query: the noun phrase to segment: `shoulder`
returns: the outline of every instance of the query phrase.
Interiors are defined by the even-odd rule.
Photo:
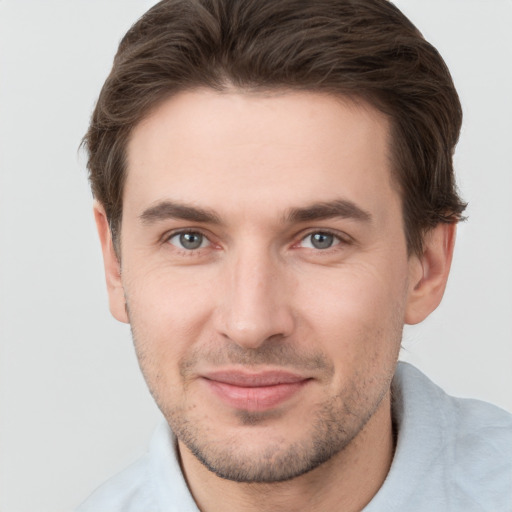
[[[508,465],[512,469],[512,414],[493,405],[479,400],[451,397],[413,366],[400,362],[395,378],[393,389],[397,396],[394,412],[406,434],[410,434],[412,429],[417,432],[413,439],[423,438],[443,451],[443,460],[449,459],[454,466],[460,462],[467,472],[476,469],[480,471],[493,470],[485,464],[486,459],[493,463],[489,465],[494,467],[498,464]],[[467,465],[471,461],[479,464]]]
[[[413,366],[400,362],[393,383],[393,416],[397,432],[397,441],[395,455],[387,479],[367,511],[379,510],[380,505],[393,506],[393,510],[412,510],[419,511],[442,510],[473,512],[479,511],[500,512],[509,510],[512,502],[512,415],[490,404],[481,401],[456,398],[448,395]]]
[[[149,465],[148,457],[144,456],[124,470],[107,481],[94,491],[91,495],[75,512],[133,512],[143,510],[155,510],[155,505],[152,501],[152,496],[150,490],[150,481],[148,477]]]
[[[147,454],[123,471],[109,480],[97,489],[75,512],[198,512],[197,507],[190,493],[180,468],[179,459],[175,438],[168,425],[164,420],[155,431]]]
[[[393,392],[396,400],[394,413],[398,416],[398,421],[404,423],[422,421],[435,431],[445,439],[457,443],[473,442],[480,440],[487,442],[491,445],[504,441],[507,445],[507,449],[512,450],[512,419],[512,414],[489,403],[478,400],[452,397],[446,393],[412,365],[404,363],[399,363],[393,384]]]
[[[450,466],[449,476],[454,488],[464,495],[470,496],[481,504],[481,510],[509,510],[512,505],[512,415],[496,406],[477,400],[447,397],[448,407],[452,409],[450,421],[444,423],[447,430],[446,440],[443,444],[445,451],[444,458]]]

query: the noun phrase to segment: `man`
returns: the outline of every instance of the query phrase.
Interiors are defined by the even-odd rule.
[[[122,41],[111,73],[103,88],[85,139],[98,229],[103,250],[111,312],[120,321],[130,323],[141,370],[167,422],[156,434],[148,455],[103,486],[81,507],[82,511],[348,510],[509,510],[512,502],[512,421],[509,415],[487,404],[450,398],[413,367],[397,364],[403,325],[419,323],[437,307],[443,294],[451,262],[456,226],[465,208],[456,191],[451,160],[463,116],[448,69],[436,51],[394,6],[385,0],[166,0],[156,5],[133,26]]]

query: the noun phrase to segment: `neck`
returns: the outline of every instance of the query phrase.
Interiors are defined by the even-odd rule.
[[[366,425],[345,449],[317,468],[305,474],[288,481],[262,484],[256,483],[239,483],[220,478],[205,468],[185,446],[179,443],[183,471],[192,494],[201,512],[223,512],[227,510],[236,510],[242,512],[319,511],[326,512],[343,510],[348,512],[361,510],[375,495],[385,480],[393,457],[394,445],[392,428],[390,399],[389,393]]]

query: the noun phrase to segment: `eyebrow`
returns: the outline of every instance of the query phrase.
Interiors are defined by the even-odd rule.
[[[307,222],[332,218],[354,219],[360,221],[371,222],[372,218],[371,214],[358,206],[351,201],[342,199],[332,201],[315,203],[305,207],[295,208],[291,208],[285,215],[285,221],[292,224],[294,223]],[[178,202],[164,200],[146,209],[139,217],[144,224],[149,224],[163,220],[174,219],[186,220],[192,222],[207,223],[220,225],[222,222],[219,216],[212,210],[182,204]]]
[[[149,224],[164,220],[173,219],[177,219],[195,222],[217,224],[222,224],[218,215],[212,211],[204,208],[194,207],[171,201],[166,201],[159,202],[143,211],[139,217],[144,224]]]
[[[338,199],[333,201],[316,203],[306,207],[297,208],[293,208],[288,211],[285,217],[288,222],[292,223],[307,222],[334,218],[353,219],[359,221],[368,222],[372,222],[372,215],[367,211],[361,208],[351,201],[343,199]]]

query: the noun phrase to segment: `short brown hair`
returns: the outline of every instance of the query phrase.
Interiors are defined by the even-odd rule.
[[[122,197],[126,168],[126,147],[133,128],[166,98],[180,90],[202,87],[223,90],[233,86],[244,89],[281,89],[321,91],[365,100],[389,116],[392,128],[391,151],[395,176],[402,198],[404,224],[409,252],[421,254],[424,233],[440,222],[451,223],[459,221],[466,206],[459,197],[455,185],[452,158],[462,122],[461,105],[447,66],[437,51],[399,10],[387,0],[162,0],[136,22],[121,41],[112,69],[101,91],[84,143],[88,153],[88,170],[93,194],[104,206],[114,240],[117,240],[122,217]]]

